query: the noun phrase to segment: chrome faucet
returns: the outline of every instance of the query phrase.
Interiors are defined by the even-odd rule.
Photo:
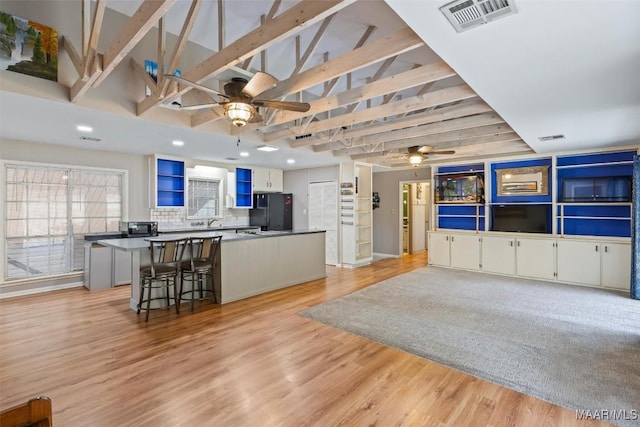
[[[207,221],[207,227],[211,227],[214,222],[218,220],[217,218],[212,218]]]

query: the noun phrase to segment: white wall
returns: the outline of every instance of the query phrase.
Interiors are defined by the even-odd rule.
[[[399,209],[400,191],[400,181],[413,181],[430,180],[431,176],[431,172],[429,167],[419,167],[400,171],[378,172],[373,173],[373,192],[378,192],[380,197],[380,208],[373,210],[373,253],[401,256],[399,244],[400,240],[400,217],[402,213]]]
[[[339,165],[314,168],[284,171],[283,177],[284,181],[284,193],[293,193],[293,228],[302,229],[308,227],[308,188],[309,182],[328,181],[334,181],[339,182]]]

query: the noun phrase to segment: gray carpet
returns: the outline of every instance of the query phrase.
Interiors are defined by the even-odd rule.
[[[433,267],[426,267],[379,283],[357,292],[302,311],[301,315],[389,346],[394,347],[570,409],[593,410],[627,410],[627,419],[640,412],[640,302],[618,292]],[[640,420],[609,420],[622,426],[640,425]]]

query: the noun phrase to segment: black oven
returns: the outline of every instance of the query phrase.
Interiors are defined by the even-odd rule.
[[[158,223],[154,221],[140,222],[142,221],[135,221],[131,222],[122,222],[121,231],[127,235],[127,237],[141,237],[158,236]]]

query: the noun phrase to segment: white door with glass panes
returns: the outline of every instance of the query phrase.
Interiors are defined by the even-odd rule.
[[[339,257],[338,254],[338,189],[337,182],[332,181],[326,182],[313,182],[309,183],[309,205],[308,218],[310,230],[325,230],[326,241],[325,252],[326,264],[333,265],[337,265]]]

